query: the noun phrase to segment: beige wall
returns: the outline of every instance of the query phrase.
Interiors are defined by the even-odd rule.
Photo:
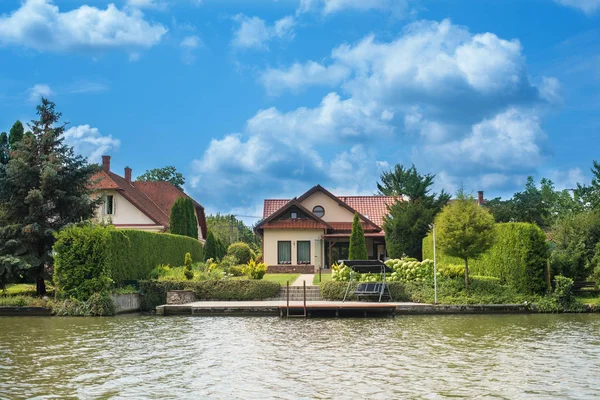
[[[322,219],[327,222],[352,222],[354,215],[349,211],[324,193],[317,191],[302,202],[301,204],[310,211],[317,205],[323,206],[325,213]]]
[[[315,262],[323,263],[324,261],[323,246],[321,246],[321,254],[315,254],[315,240],[320,240],[325,231],[321,230],[291,230],[265,229],[263,239],[264,248],[263,252],[264,262],[268,265],[278,265],[278,255],[277,250],[278,248],[277,241],[292,241],[292,265],[297,265],[297,241],[308,240],[311,242],[311,257],[313,264],[318,267],[319,265]]]
[[[129,224],[133,225],[142,224],[149,224],[156,225],[156,223],[143,213],[139,209],[133,205],[125,198],[115,191],[103,191],[101,196],[110,195],[114,195],[114,214],[109,216],[104,213],[105,209],[103,204],[97,209],[97,215],[99,219],[117,225],[124,225]]]

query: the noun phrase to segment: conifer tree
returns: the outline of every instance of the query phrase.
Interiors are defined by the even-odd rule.
[[[360,220],[359,215],[355,213],[352,226],[352,230],[350,238],[349,251],[349,260],[367,260],[368,256],[365,239],[364,232]]]
[[[17,143],[21,142],[24,136],[24,128],[22,123],[18,120],[13,124],[9,132],[9,147],[14,150],[16,147]]]
[[[188,216],[186,210],[186,203],[184,197],[179,197],[175,202],[171,209],[170,220],[170,233],[179,235],[188,236],[189,232],[189,227],[188,229],[189,221]]]
[[[204,250],[204,254],[205,260],[211,259],[215,260],[219,259],[218,254],[218,245],[217,240],[212,232],[212,231],[209,230],[207,234],[206,243],[205,241]]]
[[[49,278],[52,261],[52,247],[55,241],[54,234],[64,226],[92,218],[99,201],[92,200],[89,185],[90,179],[98,169],[98,165],[90,165],[85,158],[74,153],[73,148],[64,144],[64,133],[66,124],[60,123],[61,113],[55,111],[55,103],[43,98],[37,109],[38,119],[31,122],[32,135],[26,135],[16,148],[12,148],[15,132],[22,131],[22,125],[11,128],[11,154],[8,163],[0,167],[0,240],[0,270],[6,276],[12,275],[9,270],[13,271],[20,270],[27,278],[36,280],[38,296],[45,294],[44,278]]]
[[[7,132],[4,132],[0,133],[0,165],[4,165],[8,163],[9,148],[9,144],[8,137],[6,133]]]
[[[198,237],[198,221],[195,212],[194,204],[192,198],[186,197],[185,201],[185,205],[186,217],[188,221],[188,231],[187,236],[197,239]]]

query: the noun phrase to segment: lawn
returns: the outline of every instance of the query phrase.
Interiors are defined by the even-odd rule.
[[[576,296],[576,299],[582,303],[588,305],[596,306],[600,306],[600,295],[596,294],[594,297],[594,295],[580,296]]]
[[[299,273],[286,274],[284,273],[274,273],[270,274],[265,274],[262,280],[276,282],[282,284],[280,285],[285,286],[287,281],[289,281],[291,286],[294,282],[300,275]]]
[[[313,285],[317,286],[321,284],[320,283],[331,281],[332,277],[331,273],[321,273],[321,282],[319,282],[319,276],[318,272],[314,275]]]
[[[34,296],[36,293],[36,284],[7,284],[5,288],[5,293],[0,289],[0,295],[5,294],[3,295],[10,296]],[[51,285],[50,282],[46,281],[46,289],[49,295],[53,294],[54,289]]]

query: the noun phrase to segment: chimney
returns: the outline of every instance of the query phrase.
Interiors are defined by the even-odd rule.
[[[103,155],[102,158],[102,169],[106,172],[110,172],[110,163],[111,157],[107,155]]]
[[[482,191],[478,191],[478,201],[477,201],[480,206],[484,204],[484,192]]]
[[[132,169],[129,167],[125,167],[124,171],[125,175],[124,176],[127,182],[131,183],[132,181]]]

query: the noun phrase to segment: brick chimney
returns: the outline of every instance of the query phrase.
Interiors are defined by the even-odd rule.
[[[110,163],[111,157],[107,155],[103,155],[102,158],[102,169],[106,172],[110,172]]]
[[[127,182],[131,183],[132,181],[132,169],[129,167],[125,167],[124,172],[124,176]]]
[[[478,191],[478,199],[477,201],[480,206],[484,204],[484,191]]]

